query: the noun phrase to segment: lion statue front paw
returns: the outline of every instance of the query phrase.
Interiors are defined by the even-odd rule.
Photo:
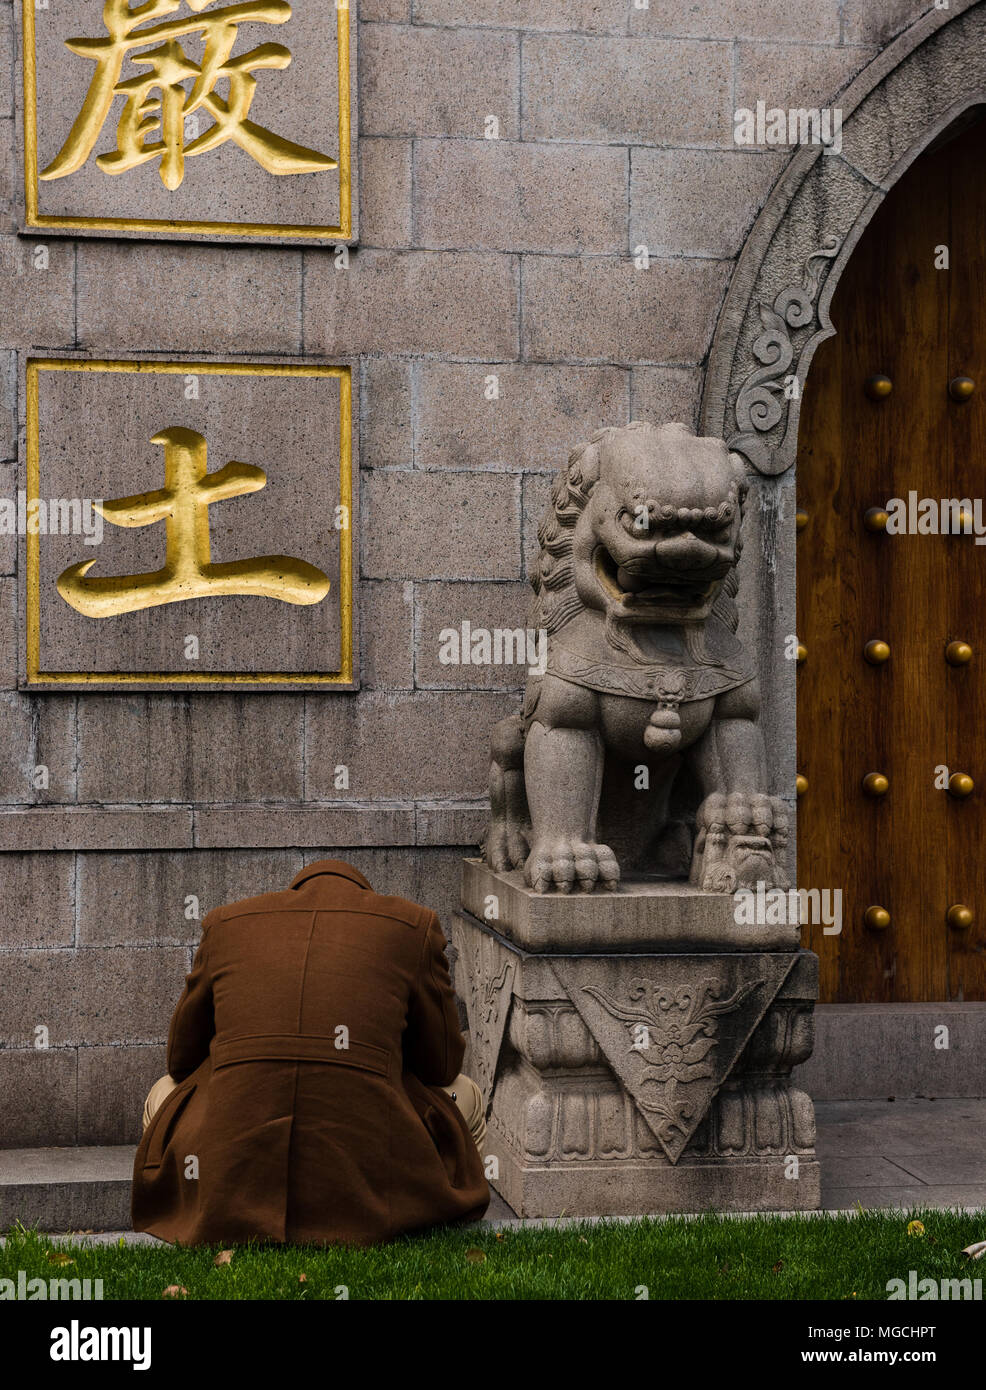
[[[614,854],[608,846],[559,837],[540,841],[535,845],[525,864],[525,882],[537,892],[545,893],[555,889],[563,893],[571,892],[577,881],[580,891],[591,892],[598,882],[607,890],[616,890],[620,877],[620,870]]]

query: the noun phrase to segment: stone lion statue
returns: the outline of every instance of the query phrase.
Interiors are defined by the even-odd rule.
[[[759,690],[736,632],[741,523],[748,483],[740,461],[720,439],[697,437],[685,425],[636,423],[599,431],[574,451],[553,484],[551,504],[539,528],[540,551],[530,625],[548,636],[544,675],[529,674],[523,711],[495,726],[491,753],[491,821],[483,850],[493,870],[524,869],[525,882],[537,892],[614,889],[624,871],[689,880],[702,889],[725,892],[744,886],[788,887],[784,866],[788,824],[784,801],[767,794]]]

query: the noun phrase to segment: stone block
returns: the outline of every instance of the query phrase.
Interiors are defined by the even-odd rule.
[[[0,301],[4,306],[4,347],[23,349],[35,347],[58,348],[73,345],[75,336],[75,250],[70,243],[0,236]]]
[[[308,710],[306,796],[313,800],[403,800],[446,797],[461,799],[483,796],[487,784],[488,764],[487,729],[516,706],[514,700],[493,692],[420,692],[408,693],[364,692],[351,721],[341,722],[328,702],[313,703]],[[348,767],[349,788],[336,788],[336,767]]]
[[[4,1032],[10,1047],[33,1047],[36,1027],[47,1026],[50,1047],[163,1041],[188,969],[188,951],[183,948],[92,948],[80,950],[12,950],[4,953],[5,981]]]
[[[411,19],[411,0],[362,0],[359,11],[360,24],[371,22],[390,22],[397,23]]]
[[[0,533],[0,574],[12,576],[15,572],[18,536],[11,530]],[[15,499],[17,492],[17,467],[15,462],[0,463],[0,487],[5,498]]]
[[[489,1099],[487,1155],[497,1158],[496,1190],[521,1217],[628,1215],[667,1212],[815,1209],[820,1193],[813,1110],[809,1097],[791,1085],[791,1069],[811,1051],[811,1006],[817,990],[817,960],[806,953],[734,951],[728,954],[537,955],[518,950],[463,911],[453,924],[458,989],[464,996],[469,1022],[469,1050],[464,1064]]]
[[[88,104],[93,79],[92,56],[71,51],[67,42],[75,37],[110,43],[100,16],[83,0],[64,0],[55,7],[28,13],[20,29],[27,64],[35,71],[35,94],[23,111],[23,139],[28,175],[24,225],[66,235],[333,243],[354,235],[350,213],[355,204],[356,26],[348,8],[296,2],[285,14],[254,15],[245,35],[236,28],[219,29],[226,11],[178,15],[177,51],[191,77],[200,81],[198,107],[187,114],[160,108],[161,63],[145,52],[156,15],[128,22],[120,79],[125,83],[147,82],[127,103]],[[233,65],[259,50],[261,58],[244,68],[247,120],[224,72],[201,80],[201,45],[221,43],[226,33]],[[275,55],[264,62],[264,50],[249,47],[277,40]]]
[[[18,431],[17,394],[17,369],[15,352],[0,350],[0,460],[12,460],[16,458]],[[6,525],[0,539],[0,564],[3,572],[9,572],[12,566],[13,556],[12,538],[8,532],[13,529]],[[11,486],[5,488],[1,496],[13,499],[16,489]],[[9,475],[0,469],[0,481],[6,483]]]
[[[652,260],[649,269],[638,269],[629,258],[559,258],[545,256],[525,258],[523,277],[524,353],[534,359],[578,358],[584,360],[700,363],[706,353],[729,276],[729,264],[710,260]]]
[[[631,418],[659,424],[679,421],[697,430],[703,377],[702,369],[687,367],[645,367],[634,368],[632,375],[632,407]]]
[[[0,578],[0,690],[13,690],[17,687],[18,665],[17,589],[16,580],[12,577]]]
[[[226,849],[232,846],[283,848],[307,848],[317,846],[397,845],[414,843],[414,812],[412,807],[377,804],[308,807],[238,806],[203,808],[195,812],[195,847]]]
[[[128,849],[137,843],[147,850],[190,847],[192,842],[192,813],[189,808],[149,807],[140,809],[104,807],[49,806],[33,809],[0,810],[0,851],[42,851],[104,849]]]
[[[737,47],[736,72],[736,107],[754,110],[758,101],[764,101],[767,107],[802,108],[836,105],[835,96],[876,54],[873,46],[834,47],[797,43],[740,43]]]
[[[361,680],[364,689],[409,690],[414,686],[413,614],[414,602],[414,586],[412,581],[365,581],[361,587],[361,602],[363,607]]]
[[[396,471],[367,474],[364,480],[365,506],[363,573],[367,578],[418,579],[513,579],[520,575],[520,481],[516,475],[440,472]]]
[[[406,247],[412,244],[412,143],[410,139],[365,137],[360,142],[361,245],[369,247]]]
[[[88,802],[151,802],[294,801],[302,796],[304,703],[295,695],[268,695],[262,702],[248,695],[217,694],[192,705],[157,696],[90,696],[81,703],[78,721],[79,799]]]
[[[138,694],[124,697],[90,694],[80,702],[77,720],[77,760],[79,799],[84,802],[148,803],[192,800],[188,790],[190,779],[190,744],[189,711],[184,701],[164,697]]]
[[[77,1054],[74,1048],[36,1048],[32,1045],[11,1049],[4,1038],[0,1053],[0,1150],[41,1145],[71,1145],[77,1143]],[[0,1209],[0,1222],[6,1214]],[[0,1151],[0,1169],[4,1162]]]
[[[562,140],[611,144],[675,146],[700,143],[724,146],[732,144],[732,43],[696,42],[640,36],[624,37],[536,34],[525,39],[523,54],[523,139],[528,140]]]
[[[39,457],[24,470],[26,493],[48,501],[45,533],[27,537],[27,686],[50,689],[244,687],[308,684],[352,688],[350,649],[353,621],[350,585],[355,510],[352,483],[352,413],[350,367],[311,362],[205,364],[184,359],[104,362],[75,357],[29,360],[26,366],[27,430]],[[183,508],[184,526],[139,499],[169,488],[168,505]],[[349,529],[336,528],[338,506],[348,508]],[[196,517],[206,509],[208,533],[198,534]]]
[[[803,42],[838,43],[840,36],[840,0],[817,0],[786,6],[765,5],[762,0],[705,0],[700,4],[681,5],[674,0],[648,0],[646,9],[630,6],[630,33],[683,37],[722,39],[799,40]]]
[[[333,257],[306,258],[304,340],[308,350],[342,354],[379,353],[383,343],[390,353],[434,353],[443,356],[487,359],[517,356],[517,295],[516,268],[511,257],[490,253],[399,252],[366,250],[350,255],[348,268],[341,268]]]
[[[75,944],[75,857],[72,853],[44,854],[36,853],[12,854],[0,854],[0,948],[71,946]]]
[[[417,589],[415,685],[425,689],[524,689],[531,655],[537,665],[540,638],[526,627],[532,594],[529,585],[517,581],[505,583],[420,584]]]
[[[784,165],[787,156],[775,152],[641,149],[634,153],[631,193],[630,246],[646,245],[651,254],[692,255],[728,258],[737,255],[755,218]]]
[[[461,364],[425,362],[418,367],[417,414],[417,464],[423,468],[463,468],[554,469],[562,465],[575,445],[603,426],[626,423],[629,418],[629,373],[617,367],[577,367],[553,364]]]
[[[14,85],[12,81],[15,59],[12,7],[5,6],[0,13],[0,71],[3,75],[3,83],[0,92],[0,117],[8,118],[14,115]]]
[[[151,250],[144,244],[90,242],[78,247],[78,346],[96,351],[143,350],[212,353],[219,345],[224,353],[297,353],[301,345],[301,255],[298,251],[240,248],[232,255],[228,249],[202,246],[160,245]]]
[[[455,29],[393,25],[369,26],[364,32],[361,49],[361,134],[366,135],[462,136],[483,138],[488,115],[498,118],[500,139],[518,137],[519,77],[519,43],[516,34],[486,33],[473,28]]]
[[[12,117],[0,118],[0,233],[5,234],[14,233],[17,225],[18,170],[15,136],[15,123]]]
[[[81,1047],[78,1052],[78,1144],[83,1145],[117,1145],[138,1143],[142,1133],[142,1117],[145,1098],[153,1083],[167,1072],[165,1045],[152,1044],[145,1046]]]
[[[571,31],[591,33],[624,33],[627,27],[627,0],[492,0],[478,8],[468,0],[416,0],[415,17],[418,22],[446,26],[488,26],[498,28],[515,28],[526,31]]]
[[[415,142],[415,240],[424,247],[440,249],[466,248],[571,253],[619,253],[627,249],[627,152],[613,147],[580,147],[524,143],[502,140],[422,140]]]
[[[78,861],[79,907],[79,945],[87,946],[157,945],[196,945],[201,935],[201,923],[209,911],[226,903],[286,887],[302,866],[302,853],[290,850],[252,850],[231,848],[221,852],[197,851],[162,853],[151,852],[82,854]]]
[[[415,843],[420,846],[428,845],[443,846],[472,846],[480,844],[488,828],[489,814],[488,800],[479,803],[460,805],[418,803],[415,808],[416,831]]]
[[[0,693],[0,804],[59,803],[74,799],[76,786],[74,739],[75,712],[73,700],[60,700],[39,706],[35,699],[11,692]]]
[[[791,952],[799,946],[800,930],[797,924],[737,924],[734,917],[735,903],[732,894],[701,891],[682,881],[664,881],[627,876],[615,892],[537,893],[525,884],[520,870],[496,874],[479,859],[463,861],[463,908],[517,945],[530,952],[587,951],[673,953],[718,951]]]
[[[408,363],[389,358],[364,358],[361,365],[361,464],[362,468],[411,467],[413,462],[411,367]]]
[[[188,782],[192,800],[199,802],[248,801],[295,802],[301,798],[303,782],[304,711],[299,696],[266,694],[262,700],[248,694],[213,696],[203,708],[195,708],[190,721],[190,757]]]

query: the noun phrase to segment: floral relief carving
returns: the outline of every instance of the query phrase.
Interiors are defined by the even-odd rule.
[[[594,986],[584,986],[582,991],[595,999],[613,1016],[626,1024],[631,1043],[627,1052],[639,1055],[649,1071],[638,1085],[634,1100],[652,1119],[652,1126],[664,1146],[687,1142],[708,1103],[707,1090],[693,1100],[679,1090],[702,1080],[712,1080],[717,1074],[712,1055],[718,1044],[718,1019],[738,1008],[747,997],[760,988],[761,981],[746,982],[724,999],[722,981],[707,977],[695,988],[685,985],[672,990],[641,976],[630,979],[625,1000],[621,1000]]]

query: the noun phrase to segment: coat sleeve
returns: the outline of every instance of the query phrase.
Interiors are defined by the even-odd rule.
[[[404,1037],[404,1065],[426,1085],[449,1085],[460,1072],[465,1045],[459,1026],[457,1009],[446,956],[444,936],[437,918],[432,912],[429,919],[415,986],[409,1003],[407,1028]]]
[[[210,1044],[215,1032],[211,973],[208,962],[208,930],[214,919],[210,913],[203,921],[203,932],[183,994],[174,1013],[169,1032],[167,1055],[168,1072],[178,1083],[187,1078],[207,1057]]]

